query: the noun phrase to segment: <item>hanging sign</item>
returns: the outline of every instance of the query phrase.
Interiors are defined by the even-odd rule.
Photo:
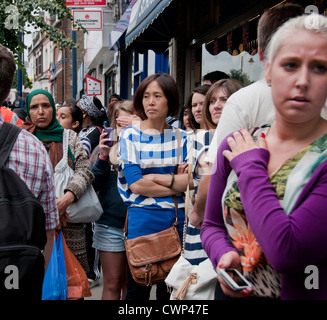
[[[77,10],[72,10],[73,18],[73,24],[77,24],[78,23],[88,30],[102,30],[103,23],[102,22],[102,10],[97,11]],[[74,30],[77,30],[77,27],[73,27]]]
[[[101,80],[95,78],[89,75],[87,75],[85,76],[86,82],[86,94],[89,95],[101,95],[102,93],[102,84]]]

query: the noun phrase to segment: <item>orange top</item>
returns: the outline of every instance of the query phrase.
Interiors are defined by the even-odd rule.
[[[17,115],[17,114],[10,110],[5,107],[0,107],[0,112],[4,120],[5,121],[11,123],[15,125],[18,125],[23,123],[23,120],[20,119]]]

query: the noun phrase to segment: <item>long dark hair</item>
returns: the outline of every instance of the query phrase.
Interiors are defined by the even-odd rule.
[[[75,105],[71,106],[68,106],[69,108],[70,113],[72,117],[73,121],[79,121],[79,125],[73,130],[78,133],[79,133],[82,128],[83,122],[83,113],[81,109]]]
[[[206,96],[206,94],[208,91],[210,87],[210,85],[203,85],[195,88],[192,91],[188,97],[186,103],[186,108],[184,109],[189,109],[189,121],[191,128],[195,131],[201,127],[201,124],[198,124],[195,120],[194,116],[192,112],[192,100],[194,93],[198,93],[203,95]]]
[[[103,127],[103,122],[106,121],[108,122],[108,118],[105,111],[102,114],[102,115],[96,118],[91,117],[93,124],[100,127]],[[102,109],[104,110],[104,108],[100,100],[95,96],[93,98],[93,102],[96,107],[100,110]]]

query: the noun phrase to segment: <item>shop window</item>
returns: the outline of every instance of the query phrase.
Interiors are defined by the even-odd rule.
[[[140,83],[148,76],[148,51],[143,54],[135,53],[134,56],[134,71],[133,75],[134,81],[134,92],[135,92]]]
[[[259,17],[255,17],[241,26],[216,38],[202,46],[202,66],[201,71],[203,76],[209,72],[217,70],[222,71],[229,75],[230,77],[238,80],[245,86],[250,84],[260,79],[263,72],[263,65],[259,58],[258,52],[257,33],[257,25]]]
[[[105,75],[105,105],[107,106],[109,102],[109,100],[112,94],[117,92],[114,92],[114,80],[113,73],[111,72]]]
[[[167,49],[164,53],[155,55],[155,73],[160,73],[160,74],[164,73],[168,73],[169,75],[169,50]]]

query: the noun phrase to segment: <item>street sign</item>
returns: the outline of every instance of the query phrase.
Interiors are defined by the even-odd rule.
[[[106,6],[107,0],[66,0],[66,6],[69,7],[81,7],[98,6]]]
[[[101,95],[102,93],[102,84],[101,80],[95,78],[89,75],[87,75],[85,76],[86,82],[86,94],[89,95]]]
[[[73,24],[77,24],[78,23],[88,30],[102,30],[103,25],[102,14],[102,10],[91,11],[85,10],[72,10],[73,18]],[[77,27],[73,27],[73,30],[77,30]]]

